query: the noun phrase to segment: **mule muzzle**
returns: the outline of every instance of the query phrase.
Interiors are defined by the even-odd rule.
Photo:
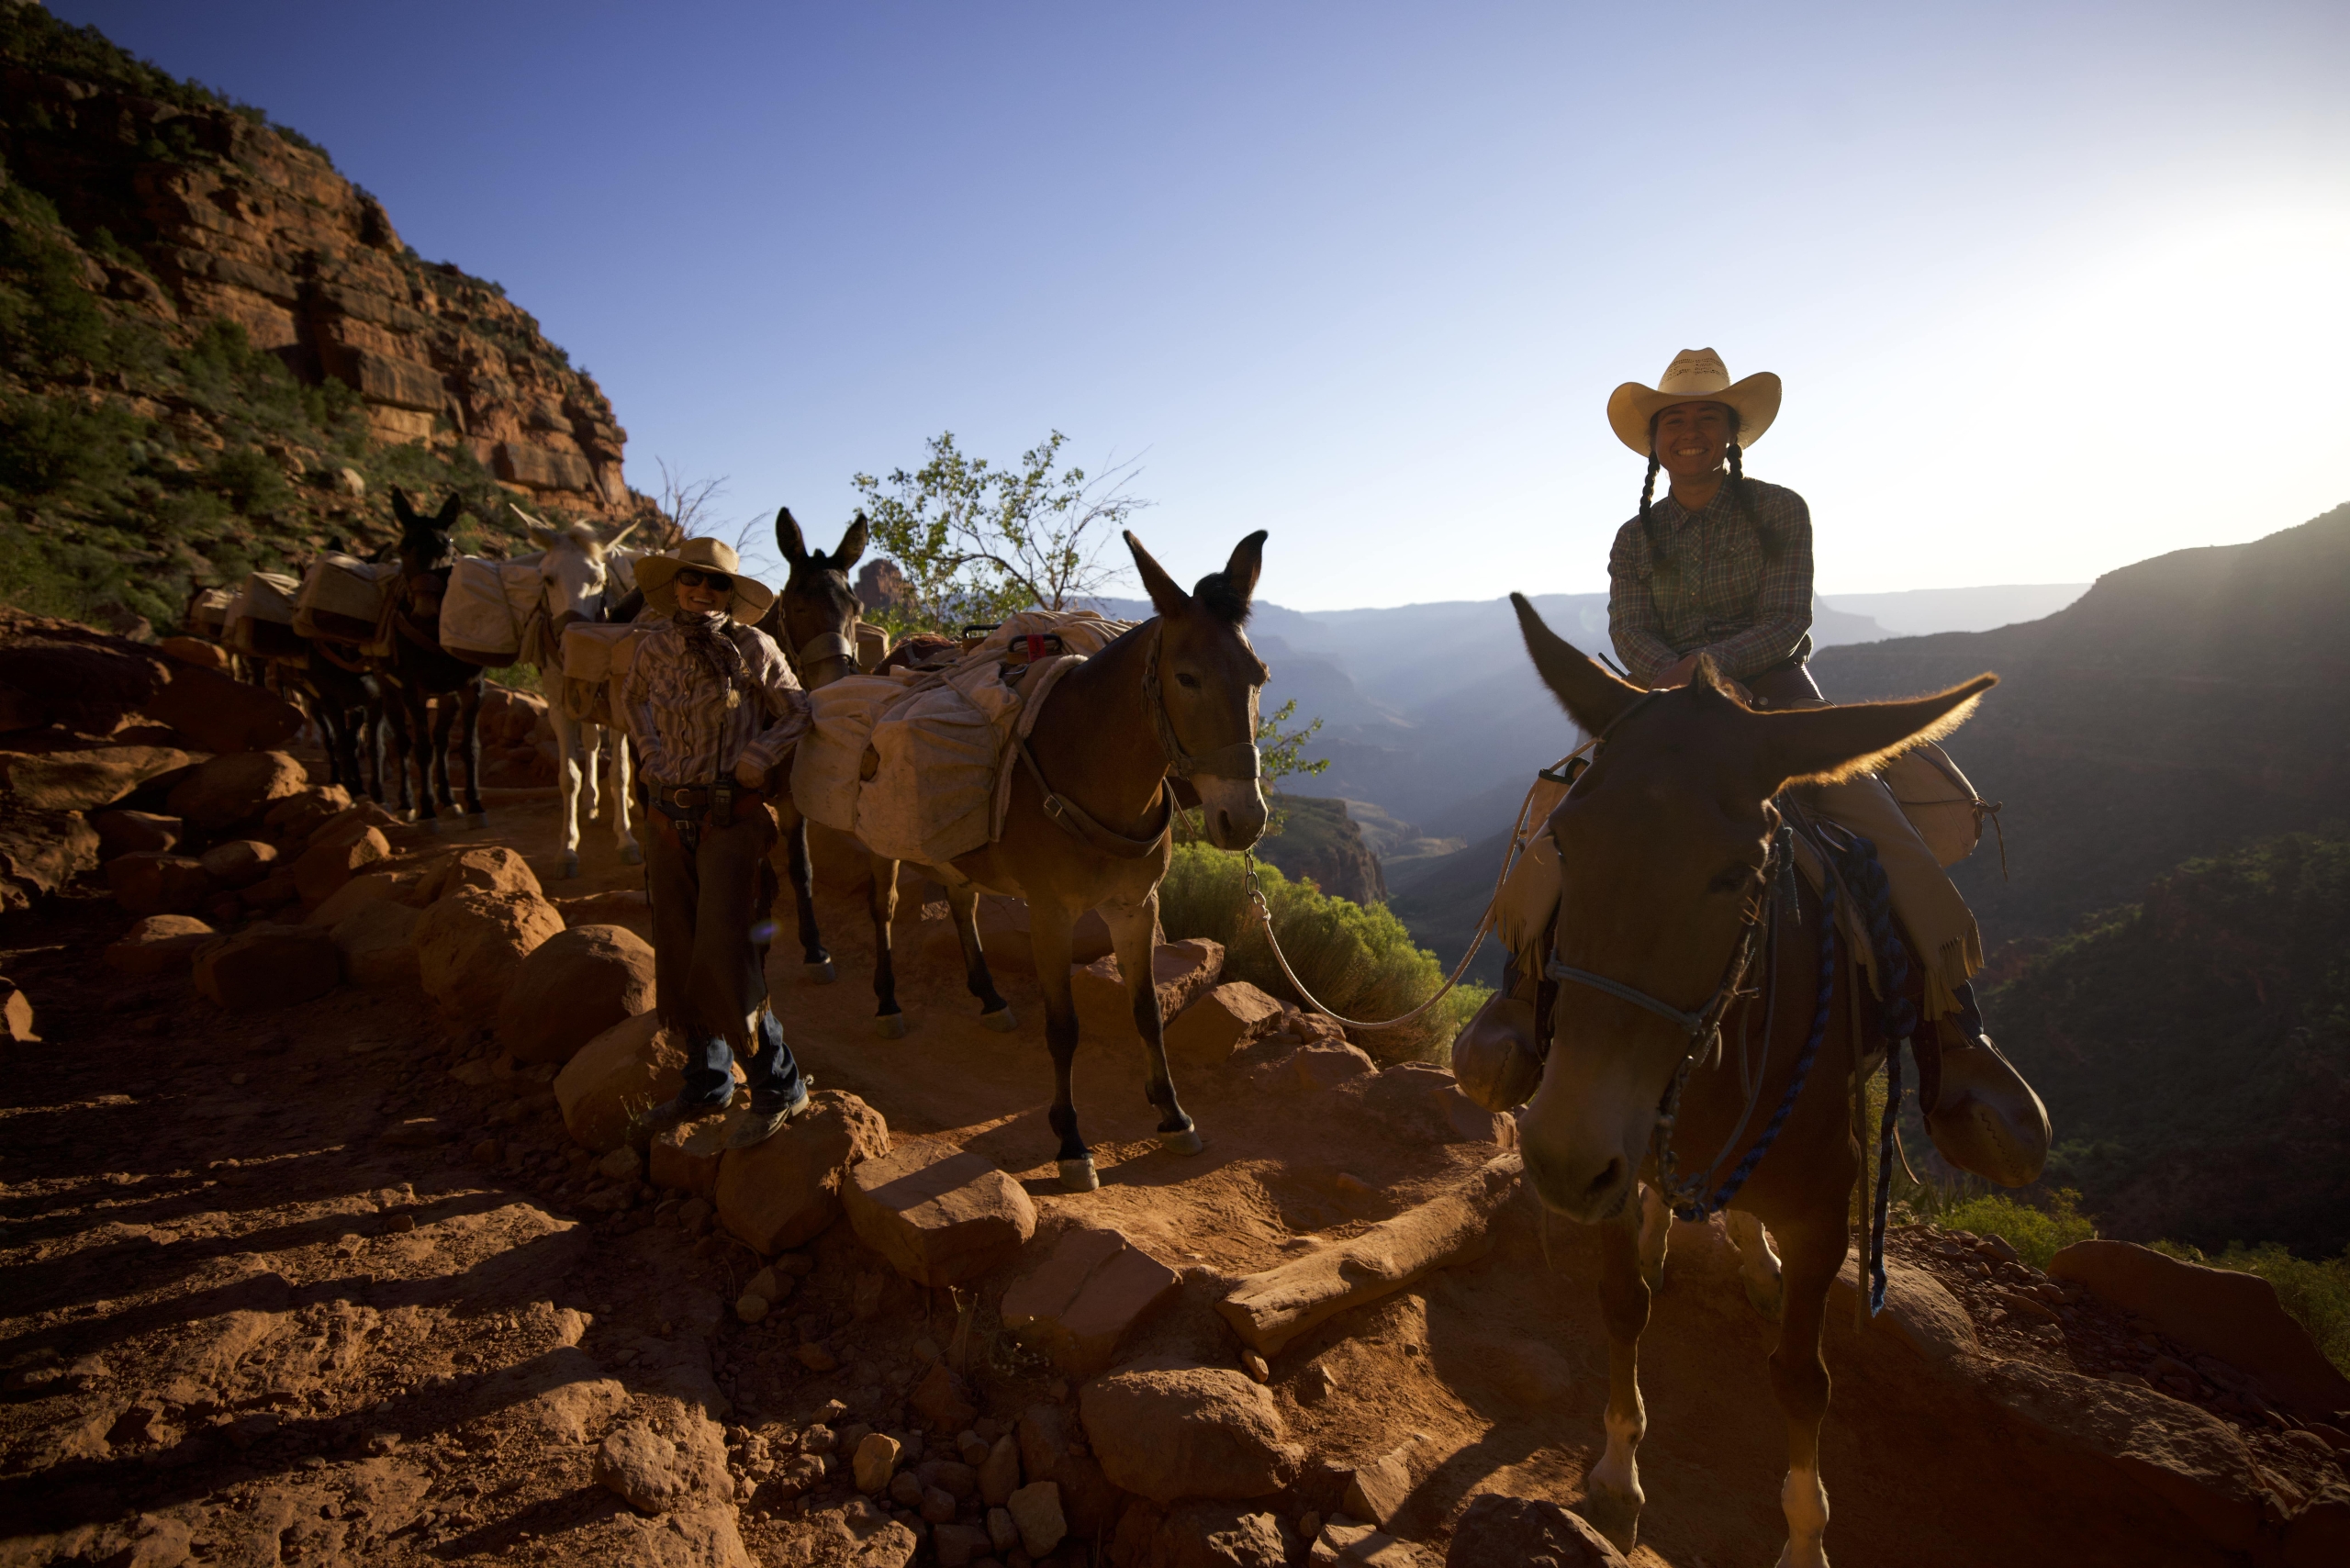
[[[1657,1094],[1635,1082],[1624,1048],[1572,1050],[1555,1044],[1539,1088],[1520,1120],[1520,1143],[1528,1178],[1548,1209],[1581,1223],[1598,1223],[1617,1217],[1637,1191],[1639,1173],[1656,1123]]]
[[[1205,834],[1214,848],[1237,852],[1252,848],[1263,835],[1269,818],[1268,808],[1256,778],[1237,779],[1195,774],[1191,780],[1200,798]]]

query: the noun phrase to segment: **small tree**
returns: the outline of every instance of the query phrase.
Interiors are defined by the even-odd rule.
[[[662,479],[655,501],[658,515],[651,538],[643,542],[656,551],[673,552],[688,539],[708,532],[713,520],[711,513],[727,483],[727,477],[692,479],[672,468],[666,459],[655,457]]]
[[[956,633],[966,624],[997,622],[1030,607],[1066,610],[1096,592],[1113,573],[1098,562],[1099,553],[1133,514],[1153,503],[1130,492],[1139,471],[1132,459],[1094,476],[1076,466],[1052,471],[1067,438],[1058,430],[1009,467],[962,454],[949,431],[927,442],[929,458],[917,471],[893,470],[884,480],[860,472],[852,478],[868,517],[874,551],[894,560],[906,581],[910,599],[892,631]]]

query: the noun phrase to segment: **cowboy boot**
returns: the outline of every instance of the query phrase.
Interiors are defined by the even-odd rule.
[[[2050,1122],[2041,1099],[1984,1032],[1969,988],[1961,988],[1962,1014],[1932,1022],[1919,1036],[1919,1101],[1927,1130],[1939,1151],[1950,1164],[2003,1186],[2020,1188],[2039,1179],[2052,1141]]]

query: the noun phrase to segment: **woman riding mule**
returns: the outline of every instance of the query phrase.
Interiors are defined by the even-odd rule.
[[[1768,709],[1818,706],[1824,700],[1807,669],[1812,603],[1812,540],[1807,507],[1796,492],[1745,477],[1741,454],[1767,431],[1780,408],[1780,378],[1766,372],[1734,381],[1710,349],[1682,352],[1654,387],[1626,382],[1608,399],[1607,419],[1617,438],[1649,461],[1638,514],[1619,530],[1610,556],[1612,641],[1632,680],[1652,690],[1687,685],[1702,658]],[[1798,791],[1802,808],[1869,840],[1889,880],[1893,907],[1922,978],[1919,1007],[1927,1025],[1915,1036],[1923,1117],[1937,1148],[1953,1165],[2012,1187],[2038,1179],[2050,1131],[2041,1102],[1989,1041],[1969,980],[1984,961],[1976,923],[1934,857],[1879,778],[1865,774]],[[1667,497],[1652,495],[1661,471],[1670,478]]]

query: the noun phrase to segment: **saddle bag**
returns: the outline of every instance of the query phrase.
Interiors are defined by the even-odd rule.
[[[455,561],[442,599],[438,636],[442,649],[457,658],[491,667],[518,663],[522,654],[522,630],[538,594],[539,574],[536,561],[502,562],[467,556]]]
[[[251,572],[232,608],[226,638],[230,647],[241,654],[275,661],[307,660],[309,649],[294,626],[296,600],[300,589],[299,580],[281,573]]]
[[[1942,867],[1948,868],[1971,855],[1979,844],[1986,820],[1995,818],[2000,805],[1984,801],[1942,747],[1930,743],[1910,749],[1880,769],[1880,776],[1905,815]]]
[[[313,564],[304,577],[297,599],[293,625],[297,633],[308,638],[364,645],[375,643],[386,604],[402,569],[397,563],[369,563],[348,555],[330,553]]]
[[[565,711],[573,720],[611,727],[615,722],[614,697],[619,684],[628,675],[640,640],[650,628],[640,624],[576,622],[565,627],[561,639],[560,660],[562,679],[560,697]]]
[[[225,640],[228,610],[237,596],[231,589],[218,588],[200,590],[191,600],[185,617],[185,629],[193,634],[215,642]]]

